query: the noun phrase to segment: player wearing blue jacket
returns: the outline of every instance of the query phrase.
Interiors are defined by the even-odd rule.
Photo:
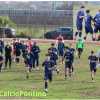
[[[66,49],[63,59],[64,60],[65,58],[65,78],[66,80],[67,76],[71,77],[72,68],[73,56],[69,48],[67,46]]]
[[[81,6],[79,11],[77,13],[77,17],[76,21],[77,31],[75,34],[75,37],[77,37],[78,33],[80,38],[82,35],[82,33],[83,21],[85,15],[84,12],[84,6]]]
[[[42,66],[44,66],[44,73],[45,87],[45,92],[48,92],[48,79],[51,83],[52,79],[53,71],[54,64],[55,65],[53,60],[50,60],[50,55],[49,54],[45,55],[47,56],[46,60],[43,62]]]

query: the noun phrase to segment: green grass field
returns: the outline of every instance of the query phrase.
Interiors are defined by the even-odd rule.
[[[86,98],[99,99],[100,97],[100,70],[98,67],[96,78],[95,77],[96,82],[94,83],[91,82],[91,79],[89,69],[88,61],[87,59],[91,50],[98,51],[96,50],[100,50],[100,46],[90,45],[89,44],[85,46],[84,52],[80,61],[77,57],[76,55],[75,58],[75,75],[73,79],[70,79],[64,80],[64,65],[59,64],[59,66],[60,72],[58,76],[55,72],[53,78],[53,82],[51,83],[49,83],[49,91],[46,96],[34,97],[35,96],[30,97],[24,96],[19,97],[15,96],[11,97],[0,97],[1,98],[6,98],[11,99],[9,98],[17,99],[17,98],[21,99],[25,98],[26,99],[32,99],[30,98],[39,99],[65,99],[69,98],[80,99],[88,99]],[[21,64],[17,64],[13,63],[12,68],[11,70],[7,69],[8,70],[3,70],[0,74],[0,92],[3,91],[38,91],[43,92],[44,83],[43,76],[43,69],[41,65],[44,59],[45,59],[45,55],[50,44],[40,44],[41,51],[40,56],[40,69],[39,71],[33,70],[30,74],[30,78],[27,80],[25,76],[25,69],[24,64],[20,63]]]

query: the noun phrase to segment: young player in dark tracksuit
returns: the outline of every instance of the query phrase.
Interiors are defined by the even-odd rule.
[[[84,6],[81,6],[80,10],[77,12],[77,17],[76,21],[77,31],[75,34],[75,39],[79,33],[79,37],[83,36],[82,35],[83,22],[84,16],[85,16],[84,11]]]
[[[48,92],[48,79],[51,83],[52,79],[53,70],[54,64],[55,63],[51,60],[50,59],[50,55],[49,54],[45,56],[47,56],[47,57],[45,61],[43,62],[42,66],[44,66],[44,73],[45,87],[45,92]]]
[[[51,43],[51,47],[48,49],[51,49],[51,51],[58,55],[58,51],[56,47],[55,48],[55,43]]]
[[[23,54],[24,61],[26,69],[26,77],[28,80],[29,76],[29,72],[31,72],[32,66],[32,54],[25,49],[24,53]]]
[[[97,60],[98,60],[95,54],[94,55],[94,51],[91,51],[91,54],[88,58],[90,67],[91,75],[92,80],[94,80],[94,79],[96,72],[96,68]]]
[[[33,56],[33,67],[34,69],[36,65],[37,71],[39,68],[39,56],[40,50],[39,45],[38,47],[35,41],[32,47],[31,52]]]
[[[59,71],[57,68],[57,64],[58,56],[56,53],[57,52],[51,51],[53,50],[49,48],[48,51],[49,57],[50,55],[50,60],[54,61],[54,66],[55,64],[54,69],[57,73],[58,75]]]
[[[4,47],[4,43],[1,39],[0,42],[0,53],[4,54],[3,53]]]
[[[63,42],[62,41],[58,41],[58,46],[57,46],[59,58],[59,62],[60,61],[60,57],[61,57],[61,61],[62,61],[64,53],[65,46]]]
[[[19,63],[20,59],[19,58],[21,54],[21,45],[19,41],[15,43],[15,51],[16,59],[16,63]]]
[[[72,46],[72,45],[71,43],[69,49],[72,54],[72,72],[74,72],[74,64],[73,66],[74,60],[74,54],[75,50]]]
[[[68,47],[66,47],[66,50],[64,55],[63,60],[65,59],[65,80],[69,74],[69,77],[71,77],[72,68],[73,56]]]
[[[8,43],[5,47],[5,68],[7,68],[7,65],[9,61],[9,68],[11,68],[12,58],[12,48]]]
[[[0,71],[1,73],[3,62],[3,57],[1,53],[0,54]]]
[[[90,10],[86,10],[85,23],[85,30],[86,36],[84,38],[86,41],[87,35],[89,32],[92,36],[92,41],[94,39],[93,36],[93,32],[92,23],[93,19],[91,15],[90,14]]]

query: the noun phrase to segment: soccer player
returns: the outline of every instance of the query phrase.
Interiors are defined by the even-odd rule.
[[[21,49],[21,45],[19,40],[18,38],[15,44],[15,48],[14,46],[15,50],[16,60],[16,63],[19,63],[20,61]]]
[[[7,45],[5,45],[5,70],[7,67],[8,61],[9,63],[9,68],[11,68],[12,60],[12,49],[11,45],[7,43]]]
[[[32,56],[31,52],[27,51],[27,49],[26,49],[23,56],[26,69],[26,76],[27,80],[29,77],[29,72],[31,72],[32,66]]]
[[[1,73],[3,62],[3,57],[1,52],[0,54],[0,71]]]
[[[93,81],[96,73],[96,70],[97,58],[95,54],[94,55],[94,51],[91,51],[91,55],[88,57],[90,68],[91,74],[91,78]]]
[[[38,71],[39,69],[39,57],[40,49],[36,42],[35,41],[32,47],[31,52],[33,56],[33,68],[35,68],[35,66]]]
[[[93,36],[93,32],[92,23],[93,19],[91,15],[90,14],[90,10],[86,10],[85,23],[85,28],[86,36],[84,37],[85,41],[87,38],[87,34],[90,33],[91,33],[92,37],[92,40],[94,40]]]
[[[81,56],[84,48],[84,43],[82,39],[80,38],[79,38],[76,44],[76,51],[77,49],[79,60]]]
[[[58,41],[57,50],[58,50],[59,60],[59,62],[61,57],[61,61],[62,61],[64,53],[65,46],[63,42],[64,41]]]
[[[42,66],[44,66],[44,73],[45,87],[45,92],[48,92],[48,79],[51,83],[52,81],[52,77],[53,71],[54,63],[51,59],[50,61],[50,55],[49,54],[45,55],[47,56],[46,60],[43,62]]]
[[[73,58],[72,53],[71,53],[69,48],[67,46],[66,49],[63,59],[63,62],[65,58],[65,78],[66,80],[67,76],[71,77],[72,68],[72,64]]]
[[[79,33],[79,37],[83,36],[82,35],[82,29],[83,25],[81,24],[83,24],[83,20],[85,15],[84,12],[84,8],[86,7],[82,6],[81,6],[79,11],[77,13],[77,17],[76,21],[77,31],[75,34],[75,39]]]
[[[27,47],[28,51],[28,52],[32,52],[31,51],[33,44],[33,42],[30,37],[29,37],[27,41],[27,45],[28,49]]]
[[[96,33],[99,32],[100,32],[100,8],[98,12],[95,16],[94,19],[94,27],[95,25],[94,31],[95,37],[96,39]]]
[[[71,43],[69,49],[72,55],[72,72],[74,72],[74,54],[75,50],[72,45]]]
[[[57,73],[58,75],[59,73],[59,68],[58,70],[57,65],[58,55],[56,54],[57,53],[51,50],[53,49],[49,48],[48,51],[49,56],[50,54],[50,60],[54,62],[54,69]]]

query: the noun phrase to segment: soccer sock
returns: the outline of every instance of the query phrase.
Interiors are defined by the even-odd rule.
[[[75,34],[75,38],[78,34],[78,33],[77,31]]]
[[[49,88],[48,87],[48,82],[45,82],[45,89]]]
[[[82,37],[82,32],[79,32],[79,37]]]

